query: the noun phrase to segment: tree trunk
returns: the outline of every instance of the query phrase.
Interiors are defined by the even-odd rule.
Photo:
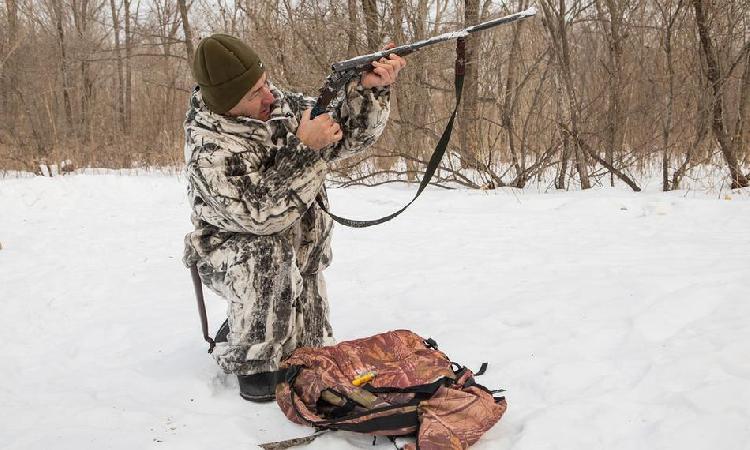
[[[186,56],[187,58],[189,68],[192,67],[194,55],[194,48],[192,39],[192,32],[189,20],[188,13],[188,9],[186,4],[186,0],[178,0],[179,9],[180,13],[183,31],[185,39]]]
[[[683,4],[683,0],[679,0],[674,12],[669,10],[669,4],[662,6],[657,0],[656,4],[661,13],[663,28],[663,37],[661,41],[664,52],[667,72],[667,85],[665,116],[662,120],[662,188],[664,192],[678,188],[674,184],[670,185],[669,172],[669,166],[671,158],[670,149],[671,143],[670,141],[673,124],[675,92],[675,75],[672,43],[673,33],[673,27]],[[690,163],[688,158],[682,166],[685,167]]]
[[[561,140],[560,147],[560,163],[557,175],[555,181],[555,188],[559,190],[566,190],[566,179],[569,159],[571,154],[570,145],[570,140],[567,134],[560,132],[558,134]],[[554,96],[556,105],[555,112],[555,117],[556,123],[562,123],[565,117],[570,116],[565,110],[567,104],[564,100],[564,95],[560,72],[558,69],[553,75],[554,91]]]
[[[181,22],[184,26],[184,22],[177,20],[167,8],[165,8],[164,17],[165,22],[162,29],[168,29],[167,35],[162,38],[164,53],[163,61],[164,67],[163,71],[167,84],[164,90],[163,112],[159,121],[166,120],[166,124],[159,127],[167,127],[171,111],[175,110],[175,100],[177,72],[171,67],[170,62],[172,54],[171,49],[173,43],[177,41],[177,35]]]
[[[695,13],[695,18],[701,44],[707,66],[707,76],[712,88],[713,97],[712,120],[712,128],[730,172],[731,188],[750,187],[748,179],[742,172],[737,156],[737,145],[742,141],[731,138],[724,120],[723,79],[721,68],[716,57],[715,45],[709,31],[704,8],[703,0],[692,0]],[[742,129],[735,130],[735,137],[742,134]],[[742,117],[738,117],[738,125],[743,123]]]
[[[742,157],[741,153],[747,150],[745,146],[745,139],[746,135],[744,127],[750,105],[750,43],[746,43],[744,48],[745,54],[744,69],[740,85],[738,114],[736,121],[734,135],[732,139],[737,153],[738,158]],[[750,173],[744,177],[746,178],[750,177]]]
[[[119,13],[114,0],[110,0],[111,13],[113,22],[115,46],[116,70],[117,74],[116,79],[116,91],[114,96],[116,104],[117,116],[118,129],[124,132],[126,124],[126,118],[124,106],[124,95],[123,62],[121,54],[121,46],[120,35],[121,31]]]
[[[501,123],[506,132],[507,136],[508,147],[516,173],[515,181],[511,184],[519,188],[523,188],[526,184],[527,178],[525,159],[525,154],[519,154],[519,149],[517,149],[515,124],[516,112],[516,96],[521,94],[517,91],[516,80],[516,76],[517,68],[520,62],[520,34],[524,22],[521,21],[514,24],[514,31],[508,59],[505,88],[504,97],[504,102],[501,114]],[[520,9],[525,9],[526,3],[522,2]]]
[[[61,0],[51,0],[52,4],[57,35],[58,47],[61,59],[62,85],[62,91],[66,124],[66,134],[73,130],[72,110],[70,96],[70,83],[68,71],[68,65],[65,44],[65,38],[63,22],[62,9],[60,4]]]
[[[2,91],[2,99],[1,99],[3,110],[7,112],[4,125],[7,129],[11,130],[15,129],[17,110],[15,98],[15,89],[18,83],[18,69],[15,54],[17,53],[18,39],[18,6],[16,0],[6,0],[6,5],[8,25],[8,42],[7,47],[9,52],[7,58],[2,67],[0,74],[6,76],[0,76],[0,91]]]
[[[362,0],[362,5],[366,28],[368,51],[372,52],[380,50],[380,42],[377,5],[376,0]]]
[[[622,150],[626,117],[624,113],[624,87],[623,48],[624,34],[623,29],[624,6],[617,0],[604,0],[605,9],[600,1],[596,1],[606,41],[608,45],[608,71],[610,75],[608,82],[608,98],[605,157],[609,165],[613,166],[614,156],[620,154]],[[610,184],[614,188],[614,174],[610,171]],[[608,21],[608,26],[603,23]]]
[[[478,106],[477,99],[478,95],[479,37],[475,34],[465,37],[465,56],[466,66],[459,116],[459,147],[465,160],[472,161],[476,160],[479,152],[478,143]],[[468,27],[479,23],[479,0],[464,0],[464,27]]]
[[[566,15],[567,10],[565,0],[559,0],[557,11],[551,0],[542,0],[540,4],[544,12],[547,27],[551,37],[557,62],[557,67],[564,85],[567,104],[568,121],[572,135],[579,136],[578,122],[580,107],[576,96],[571,73],[570,53],[567,35],[568,19]],[[575,167],[578,172],[582,189],[587,189],[591,187],[585,153],[580,147],[577,139],[572,139],[572,153],[575,157]]]
[[[405,71],[401,73],[398,85],[394,88],[399,90],[395,104],[399,119],[408,118],[407,122],[411,122],[416,116],[414,113],[415,107],[414,90],[407,87],[406,89],[399,89],[399,87],[414,84],[414,74],[420,70],[417,66],[414,70]],[[397,45],[404,44],[405,38],[402,27],[404,8],[403,0],[393,0],[392,5],[392,13],[391,34],[394,38]],[[414,147],[414,138],[415,134],[413,126],[404,124],[402,119],[402,125],[399,126],[399,137],[398,141],[403,153],[415,156],[417,156],[419,149]],[[411,182],[416,180],[416,176],[419,166],[417,162],[409,158],[404,158],[407,180]],[[411,148],[413,151],[406,150]]]
[[[672,127],[672,123],[674,104],[674,68],[672,56],[671,39],[671,28],[668,28],[665,37],[665,48],[668,78],[668,89],[666,111],[666,117],[663,121],[662,132],[663,149],[662,154],[662,185],[663,191],[668,191],[672,189],[669,184],[669,180],[670,142],[670,136]]]
[[[350,58],[357,56],[358,52],[357,43],[357,37],[356,30],[359,29],[357,14],[357,4],[356,0],[347,0],[348,14],[347,41],[347,57]]]
[[[88,119],[91,99],[93,92],[93,81],[90,76],[89,69],[90,64],[87,60],[88,54],[84,53],[80,60],[81,89],[80,90],[80,127],[78,133],[83,142],[88,142],[90,136]],[[72,3],[73,8],[74,20],[79,40],[79,46],[83,47],[87,47],[88,29],[88,0],[80,0],[80,4],[75,0]]]
[[[416,182],[419,169],[425,165],[419,162],[424,161],[430,156],[428,152],[433,148],[423,128],[429,127],[430,100],[428,92],[425,88],[426,80],[424,54],[415,54],[409,61],[409,68],[399,76],[404,78],[397,83],[398,95],[396,104],[399,116],[405,123],[399,127],[399,144],[403,148],[402,153],[412,157],[404,159],[407,170],[407,180]],[[407,43],[403,27],[404,21],[409,19],[407,15],[407,4],[402,0],[393,0],[393,35],[398,45]],[[426,38],[427,12],[427,0],[418,0],[415,13],[412,17],[413,40],[418,41]],[[436,25],[441,19],[437,16],[435,20]]]
[[[125,85],[124,90],[125,94],[124,105],[124,129],[126,134],[130,134],[132,123],[132,38],[131,27],[130,0],[123,0],[124,10],[125,54]]]

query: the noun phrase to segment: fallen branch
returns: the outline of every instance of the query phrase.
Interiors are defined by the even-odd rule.
[[[641,188],[629,177],[602,158],[584,141],[576,134],[568,129],[565,124],[559,122],[559,126],[563,131],[563,132],[574,139],[582,150],[588,155],[624,182],[636,192],[640,192]]]

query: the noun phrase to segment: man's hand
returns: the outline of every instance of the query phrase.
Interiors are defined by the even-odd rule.
[[[308,109],[303,112],[301,121],[296,133],[296,135],[301,142],[314,150],[318,151],[341,140],[343,135],[340,125],[334,121],[329,114],[321,114],[314,119],[310,120],[311,109]]]
[[[382,58],[378,61],[372,61],[373,69],[363,74],[361,78],[361,83],[365,88],[382,87],[388,86],[396,81],[399,71],[405,67],[406,63],[405,59],[395,54],[391,54],[387,58]],[[383,49],[386,50],[396,47],[392,41]]]

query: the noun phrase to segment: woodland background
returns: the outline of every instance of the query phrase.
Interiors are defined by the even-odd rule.
[[[276,85],[315,96],[333,62],[379,49],[390,40],[400,45],[536,6],[537,17],[475,35],[467,40],[468,68],[457,130],[435,184],[490,189],[502,186],[522,187],[534,182],[558,189],[580,188],[624,182],[639,191],[641,178],[659,173],[663,190],[678,189],[688,177],[700,177],[704,167],[720,169],[728,187],[748,187],[750,96],[750,0],[554,0],[496,2],[473,0],[141,0],[2,0],[0,16],[0,171],[29,171],[41,174],[62,174],[86,167],[129,168],[182,167],[182,122],[193,85],[189,67],[199,38],[221,31],[241,37],[259,53]],[[391,120],[384,136],[366,157],[350,159],[338,168],[336,182],[346,185],[418,180],[454,105],[453,70],[456,46],[448,42],[412,55],[395,88]]]

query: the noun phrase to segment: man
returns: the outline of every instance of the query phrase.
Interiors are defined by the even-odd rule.
[[[259,58],[251,48],[232,36],[216,34],[201,41],[194,57],[193,75],[197,83],[184,124],[186,136],[185,152],[188,193],[193,210],[192,219],[195,230],[186,236],[185,264],[196,264],[203,283],[228,301],[228,335],[217,344],[213,353],[222,370],[238,375],[241,397],[254,401],[273,400],[276,383],[284,376],[278,371],[281,360],[301,345],[317,347],[333,343],[323,271],[331,263],[331,220],[316,203],[316,197],[327,203],[324,180],[330,164],[366,149],[381,135],[389,114],[389,88],[406,62],[395,54],[374,63],[372,69],[343,88],[343,103],[333,112],[309,119],[315,99],[276,88],[270,81]]]

